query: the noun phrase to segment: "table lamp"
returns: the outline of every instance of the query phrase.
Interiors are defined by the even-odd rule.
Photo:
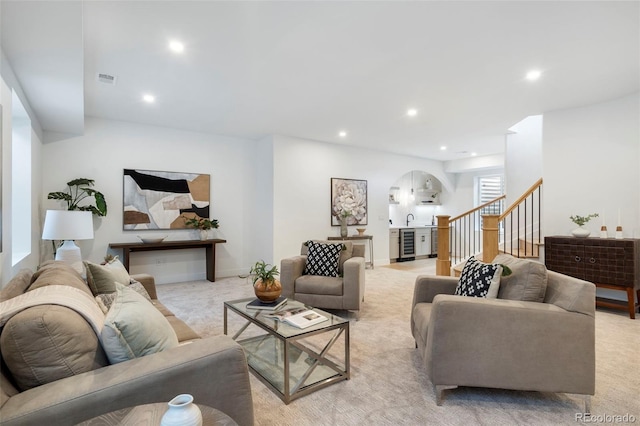
[[[67,263],[82,275],[84,271],[82,261],[80,248],[75,244],[74,240],[93,239],[94,235],[93,230],[93,226],[92,213],[88,211],[47,210],[43,230],[42,239],[47,240],[63,240],[64,242],[56,251],[55,260]]]

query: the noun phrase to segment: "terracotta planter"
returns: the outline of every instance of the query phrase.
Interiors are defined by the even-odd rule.
[[[282,289],[281,284],[279,280],[275,280],[272,282],[268,282],[266,283],[259,279],[254,283],[254,290],[256,297],[260,300],[264,302],[270,302],[274,301],[281,295]]]

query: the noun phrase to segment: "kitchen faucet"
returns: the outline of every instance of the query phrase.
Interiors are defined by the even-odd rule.
[[[413,214],[409,213],[407,216],[406,223],[408,227],[409,223],[409,217],[410,215],[412,219],[415,220],[415,218]]]

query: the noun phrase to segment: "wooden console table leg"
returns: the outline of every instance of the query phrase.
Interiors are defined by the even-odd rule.
[[[206,246],[206,279],[212,282],[215,282],[215,243]]]
[[[130,251],[128,248],[124,248],[122,249],[123,253],[123,256],[122,263],[126,270],[129,271]]]
[[[634,289],[631,287],[627,287],[628,310],[631,319],[635,319],[636,302],[635,301]]]

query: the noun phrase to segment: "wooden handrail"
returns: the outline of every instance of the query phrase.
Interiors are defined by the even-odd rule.
[[[541,178],[535,183],[509,207],[500,215],[499,220],[501,221],[505,219],[513,210],[528,197],[537,189],[541,186],[543,182],[543,178]]]
[[[449,220],[450,223],[462,218],[475,212],[496,202],[505,198],[506,198],[506,194],[496,198],[490,201],[476,207],[472,209]]]

